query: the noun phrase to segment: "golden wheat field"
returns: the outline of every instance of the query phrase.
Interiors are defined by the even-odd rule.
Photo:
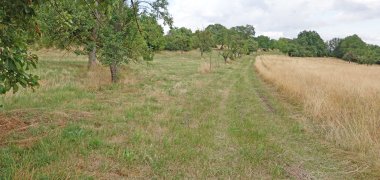
[[[289,100],[302,106],[307,118],[312,120],[328,139],[336,144],[340,147],[346,150],[359,152],[366,158],[372,159],[376,162],[380,162],[380,66],[372,66],[360,65],[331,58],[294,58],[283,56],[259,56],[256,61],[255,67],[264,80],[275,86],[277,90]]]

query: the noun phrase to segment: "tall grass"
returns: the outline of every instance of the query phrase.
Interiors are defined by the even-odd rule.
[[[296,102],[302,105],[306,115],[320,126],[327,138],[346,150],[354,151],[362,153],[367,158],[375,159],[378,164],[380,161],[380,76],[380,66],[372,66],[360,65],[329,58],[293,58],[282,56],[258,56],[255,65],[256,69],[265,80],[275,85],[280,92],[291,100]]]

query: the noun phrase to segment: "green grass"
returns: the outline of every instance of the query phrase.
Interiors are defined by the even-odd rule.
[[[343,153],[325,143],[317,136],[305,131],[302,124],[290,117],[292,113],[282,103],[272,96],[272,91],[264,86],[258,78],[253,68],[254,56],[246,56],[227,65],[223,64],[223,60],[214,53],[213,58],[214,70],[210,73],[201,74],[198,70],[202,63],[209,60],[201,60],[198,52],[178,53],[163,52],[157,55],[155,61],[149,64],[131,64],[122,69],[123,77],[119,84],[113,85],[105,83],[90,88],[88,84],[95,83],[96,79],[88,77],[85,58],[72,60],[70,56],[60,56],[50,52],[42,54],[39,69],[35,72],[41,75],[43,85],[34,92],[25,89],[14,95],[9,94],[0,100],[4,106],[1,113],[32,125],[27,130],[12,132],[0,141],[5,142],[0,148],[0,179],[24,178],[43,179],[153,178],[178,179],[186,178],[291,179],[310,177],[321,179],[373,178],[377,175],[370,168],[366,169]],[[108,74],[107,69],[102,69],[99,73]]]

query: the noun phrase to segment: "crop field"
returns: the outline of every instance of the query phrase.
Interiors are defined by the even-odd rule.
[[[88,72],[85,57],[49,50],[37,52],[41,58],[39,69],[34,72],[41,76],[41,86],[35,90],[23,90],[15,94],[9,93],[0,100],[4,106],[0,114],[1,119],[0,156],[0,179],[80,179],[171,178],[255,178],[276,179],[345,178],[354,177],[358,178],[379,177],[378,171],[364,161],[350,158],[349,154],[343,153],[331,143],[322,143],[319,136],[309,132],[303,122],[297,120],[286,106],[274,97],[275,92],[265,86],[257,76],[254,67],[255,55],[246,56],[239,60],[224,64],[223,59],[213,52],[210,71],[209,57],[201,60],[199,53],[194,51],[184,53],[164,52],[157,54],[156,60],[147,64],[133,63],[123,67],[120,83],[111,84],[108,69],[99,65]],[[360,84],[353,79],[352,83],[357,82],[355,87],[372,88],[376,94],[376,79],[364,81]],[[278,68],[277,64],[286,65],[285,61],[269,60],[260,56],[256,66],[272,62],[273,68]],[[363,123],[363,129],[369,125],[361,119],[356,123]],[[369,141],[377,136],[373,135],[366,137]],[[364,71],[370,79],[370,71]],[[358,102],[364,97],[358,95]],[[370,147],[378,144],[364,144]],[[322,61],[320,65],[329,66]],[[370,123],[377,123],[374,118]],[[372,102],[379,96],[371,98]],[[359,67],[364,68],[375,69],[371,67]],[[329,88],[329,83],[323,89]],[[294,62],[305,63],[301,60]],[[337,134],[341,133],[337,127]]]
[[[360,156],[371,164],[376,164],[379,168],[380,160],[380,135],[379,131],[380,123],[380,78],[380,66],[374,66],[360,65],[331,58],[293,58],[282,56],[261,56],[257,58],[255,66],[261,77],[271,84],[273,84],[280,93],[295,104],[299,105],[305,113],[308,119],[312,122],[311,126],[324,135],[329,141],[334,143],[341,148],[345,150],[354,151],[361,154]]]

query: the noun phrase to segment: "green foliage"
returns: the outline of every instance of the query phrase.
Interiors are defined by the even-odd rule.
[[[191,50],[193,46],[192,37],[192,32],[191,30],[184,27],[180,27],[182,28],[175,28],[171,29],[167,35],[165,37],[166,41],[166,45],[165,49],[167,50],[174,51],[182,50],[180,51],[187,51]]]
[[[227,42],[227,39],[228,29],[224,26],[220,24],[212,24],[214,25],[210,25],[204,30],[210,31],[212,35],[213,45],[215,47],[218,45],[220,45],[222,49],[223,47]]]
[[[328,46],[322,39],[317,32],[313,31],[303,31],[299,33],[297,38],[292,40],[293,39],[281,38],[273,43],[273,47],[290,56],[303,57],[320,57],[325,56],[331,54],[329,50],[328,52],[328,47],[330,47],[330,45]]]
[[[222,50],[220,54],[223,58],[226,64],[228,58],[232,60],[242,57],[242,55],[248,55],[255,51],[257,51],[258,47],[259,46],[257,40],[256,42],[253,36],[254,36],[254,29],[252,26],[249,25],[245,26],[241,26],[233,27],[230,29],[224,31],[224,38],[226,45],[222,46]]]
[[[132,60],[136,61],[142,58],[145,60],[153,60],[154,52],[162,49],[164,43],[163,38],[163,28],[157,23],[157,19],[163,19],[165,24],[172,25],[172,19],[167,10],[168,3],[167,0],[146,1],[132,0],[128,1],[124,0],[115,0],[101,1],[97,0],[79,1],[74,1],[65,0],[61,1],[50,1],[40,8],[40,19],[46,32],[46,37],[43,42],[44,45],[50,45],[58,47],[71,49],[76,46],[77,52],[89,53],[89,57],[95,56],[96,49],[99,49],[99,59],[102,64],[110,66],[112,77],[112,81],[116,83],[117,73],[117,68],[120,64],[127,63]]]
[[[104,25],[100,30],[99,42],[100,44],[100,55],[99,59],[102,64],[107,65],[115,65],[117,66],[123,63],[127,63],[131,60],[137,61],[139,57],[141,57],[146,47],[144,41],[143,37],[139,33],[138,28],[134,25],[133,12],[131,9],[120,4],[113,7],[120,10],[111,11],[107,19],[103,21]]]
[[[230,56],[229,58],[233,60],[239,57],[241,57],[241,55],[246,54],[248,53],[248,49],[245,49],[245,42],[244,35],[238,31],[237,32],[235,28],[231,28],[229,31],[228,40],[228,44],[227,42],[228,48],[231,52]]]
[[[210,52],[212,49],[213,42],[212,40],[212,36],[211,32],[207,31],[208,30],[205,30],[201,31],[196,31],[195,34],[195,39],[194,44],[197,49],[198,47],[200,51],[202,56],[203,56],[203,53],[208,52]]]
[[[165,46],[164,31],[161,25],[158,24],[157,20],[153,17],[145,15],[144,15],[142,16],[141,17],[141,26],[144,40],[145,40],[147,47],[146,51],[143,56],[144,60],[153,60],[154,55],[154,51],[155,52],[162,50]]]
[[[291,49],[291,45],[292,41],[291,39],[283,38],[278,39],[280,40],[275,41],[274,46],[273,44],[274,48],[275,48],[279,50],[284,53],[288,53]]]
[[[13,1],[2,1],[0,12],[0,94],[4,94],[8,91],[13,90],[13,92],[17,92],[20,86],[25,88],[30,87],[34,87],[38,85],[38,77],[28,72],[32,68],[36,68],[37,60],[38,60],[37,56],[28,52],[28,44],[34,41],[38,36],[39,30],[35,20],[35,13],[34,9],[38,4],[30,1],[17,0]]]
[[[334,38],[330,40],[327,43],[328,52],[329,56],[336,57],[340,56],[339,55],[338,49],[340,42],[341,44],[342,39],[338,38]]]
[[[252,38],[247,38],[249,39],[245,40],[244,45],[244,49],[248,50],[247,51],[247,55],[251,54],[252,53],[257,51],[258,47],[258,42],[256,41]]]
[[[246,25],[244,26],[240,26],[232,27],[231,30],[235,31],[240,34],[241,37],[246,39],[251,38],[253,38],[255,35],[255,28],[251,25]]]
[[[256,40],[258,43],[258,47],[265,50],[271,49],[273,47],[273,43],[269,37],[262,35],[261,35],[257,37]]]
[[[299,46],[299,52],[298,56],[315,57],[321,57],[327,55],[327,49],[326,45],[320,36],[316,31],[302,31],[304,32],[299,33],[297,39],[295,40],[296,42]]]
[[[93,34],[93,31],[96,26],[97,22],[95,15],[92,8],[89,4],[77,2],[73,3],[72,1],[66,0],[60,1],[49,1],[43,5],[38,9],[38,17],[43,33],[43,37],[41,43],[42,46],[53,47],[64,49],[68,49],[77,48],[76,52],[80,52],[82,54],[86,54],[95,46],[96,40],[96,34]]]
[[[353,35],[345,38],[339,42],[338,46],[335,47],[334,51],[334,55],[336,55],[336,57],[341,58],[348,61],[356,62],[362,64],[374,64],[379,62],[380,49],[378,46],[372,45],[368,45],[357,35]]]

